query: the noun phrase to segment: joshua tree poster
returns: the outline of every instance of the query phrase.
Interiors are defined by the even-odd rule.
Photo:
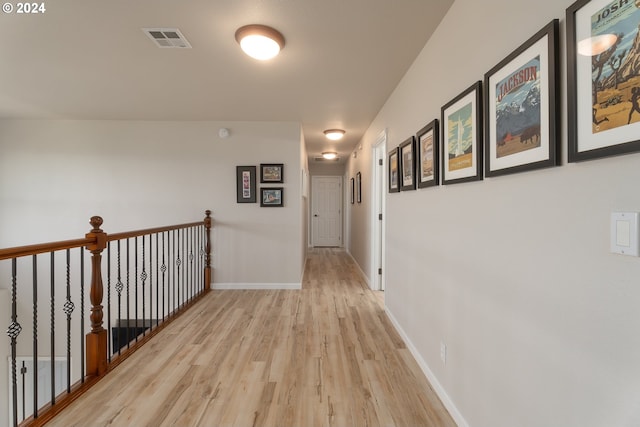
[[[592,52],[591,60],[592,74],[592,133],[598,133],[640,122],[640,38],[638,28],[640,21],[640,0],[617,0],[607,4],[591,16],[591,40],[601,40],[607,48],[601,52],[597,51]]]
[[[578,0],[566,10],[567,39],[568,137],[568,162],[574,162],[640,151],[640,54],[640,0]]]

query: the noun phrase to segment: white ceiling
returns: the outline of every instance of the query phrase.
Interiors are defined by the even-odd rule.
[[[317,156],[323,151],[336,149],[344,159],[349,154],[452,4],[452,0],[110,0],[47,0],[45,14],[0,13],[0,118],[42,118],[140,120],[288,121],[301,122],[310,158]],[[283,33],[287,44],[279,57],[266,63],[253,60],[242,53],[234,38],[235,30],[240,26],[255,23],[269,25]],[[193,49],[159,49],[140,29],[177,26],[192,45]],[[328,128],[342,128],[348,132],[342,142],[332,143],[323,138],[322,131]]]

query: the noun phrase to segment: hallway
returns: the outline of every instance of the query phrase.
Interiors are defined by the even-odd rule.
[[[53,426],[275,426],[279,427],[336,426],[456,426],[429,385],[417,364],[381,308],[378,299],[363,282],[353,261],[342,249],[312,249],[308,256],[302,290],[223,290],[213,291],[80,398],[48,425]]]

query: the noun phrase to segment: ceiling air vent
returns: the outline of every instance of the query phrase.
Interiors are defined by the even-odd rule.
[[[191,45],[177,28],[142,28],[143,32],[160,48],[191,48]]]
[[[314,161],[317,162],[337,162],[341,159],[338,157],[337,157],[334,159],[329,159],[331,160],[326,159],[323,157],[314,157]]]

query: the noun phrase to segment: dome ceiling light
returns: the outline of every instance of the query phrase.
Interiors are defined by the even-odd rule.
[[[284,48],[285,42],[283,35],[278,31],[268,26],[256,24],[252,24],[241,27],[235,32],[235,38],[245,53],[255,59],[264,61],[265,60],[271,59],[279,54],[280,50]]]
[[[337,140],[341,139],[344,135],[345,131],[341,129],[328,129],[323,132],[327,139],[333,140]]]
[[[336,158],[337,156],[337,152],[323,152],[322,155],[323,158],[327,160],[332,160]]]

